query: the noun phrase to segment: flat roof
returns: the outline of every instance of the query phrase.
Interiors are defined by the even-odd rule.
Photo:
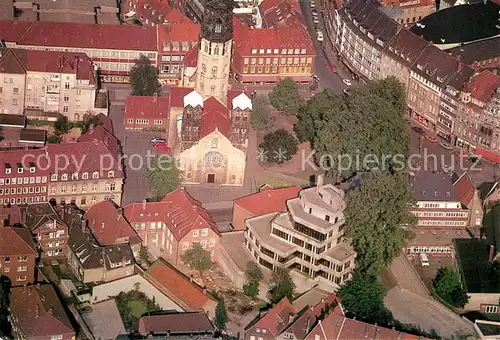
[[[418,25],[413,26],[410,30],[417,35],[422,36],[425,40],[430,41],[436,44],[445,44],[465,42],[469,42],[494,36],[499,34],[497,27],[498,23],[498,13],[500,9],[500,5],[488,1],[450,7],[433,13],[423,18]]]
[[[355,252],[350,246],[343,242],[340,243],[326,251],[325,255],[327,255],[341,262],[355,255]]]
[[[25,127],[26,122],[26,118],[24,115],[10,114],[0,114],[0,126],[19,127]]]
[[[460,230],[439,229],[439,228],[434,229],[424,228],[411,228],[411,231],[415,234],[415,238],[411,240],[410,245],[417,246],[448,246],[453,245],[453,240],[457,238],[468,238],[469,234],[465,228]]]
[[[314,287],[301,295],[295,299],[292,303],[296,311],[301,311],[304,307],[309,306],[314,306],[321,302],[322,299],[326,299],[331,293],[316,287]]]
[[[19,134],[19,142],[30,142],[41,143],[45,144],[46,138],[46,131],[44,130],[33,129],[25,128],[21,128]]]
[[[304,210],[300,201],[300,199],[293,199],[288,201],[287,200],[287,205],[291,214],[294,218],[294,219],[298,218],[308,222],[309,223],[308,227],[311,228],[311,225],[318,229],[322,230],[326,230],[332,228],[333,224],[323,219],[317,217],[305,211]],[[299,222],[301,221],[296,221]]]
[[[277,213],[271,213],[269,214],[260,216],[252,218],[246,220],[246,223],[251,230],[257,234],[261,240],[263,245],[269,246],[271,251],[278,251],[284,254],[287,253],[296,248],[296,247],[285,242],[281,241],[274,236],[271,236],[271,224]]]

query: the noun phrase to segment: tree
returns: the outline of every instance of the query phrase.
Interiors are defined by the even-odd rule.
[[[63,115],[60,115],[54,123],[54,131],[55,135],[60,136],[66,134],[72,128],[72,124],[67,117]]]
[[[258,265],[254,261],[249,261],[246,265],[245,273],[246,279],[246,283],[243,287],[243,291],[245,295],[251,298],[255,298],[259,293],[259,283],[262,279],[263,275]]]
[[[152,96],[159,93],[161,85],[158,81],[157,71],[156,67],[152,65],[151,60],[144,55],[140,55],[139,59],[135,60],[135,65],[131,68],[130,73],[130,80],[132,87],[132,95],[137,96]]]
[[[86,133],[89,129],[92,124],[95,128],[96,127],[103,124],[102,123],[98,116],[94,115],[88,115],[81,123],[81,130],[82,134]]]
[[[348,192],[346,201],[345,220],[345,235],[351,239],[351,243],[356,251],[357,270],[361,273],[366,273],[370,275],[377,275],[381,268],[390,264],[403,248],[407,233],[399,226],[411,224],[415,221],[415,217],[408,211],[408,207],[413,201],[413,193],[408,181],[408,175],[404,173],[396,173],[392,174],[388,172],[375,171],[365,174],[360,186]]]
[[[269,94],[269,100],[272,106],[286,115],[295,115],[297,114],[302,103],[298,87],[295,81],[291,78],[287,77],[279,82],[273,90]]]
[[[164,158],[162,155],[161,157],[153,158],[147,169],[147,178],[152,189],[155,191],[157,198],[162,197],[173,190],[178,187],[181,181],[181,173],[177,166],[175,159],[171,157]]]
[[[349,315],[370,322],[376,322],[383,325],[388,325],[392,320],[392,314],[385,308],[383,300],[385,295],[385,291],[377,276],[367,275],[356,270],[352,279],[346,282],[340,289],[338,293],[344,307],[347,311]]]
[[[436,292],[439,296],[449,303],[455,306],[460,308],[464,307],[467,303],[469,299],[468,295],[462,287],[460,280],[459,272],[449,268],[442,267],[437,270],[435,279],[433,281],[433,285]]]
[[[189,248],[181,257],[183,263],[199,271],[200,278],[204,279],[203,278],[203,271],[210,269],[214,265],[211,259],[210,252],[203,249],[200,243],[194,242],[190,250]]]
[[[288,270],[283,268],[279,268],[275,271],[273,271],[270,281],[270,284],[272,288],[271,297],[271,302],[275,303],[279,302],[283,297],[287,297],[292,302],[295,285],[292,279]]]
[[[273,122],[273,117],[269,105],[270,105],[269,101],[267,97],[263,95],[255,95],[252,104],[251,124],[254,129],[266,129],[271,127]]]
[[[225,302],[223,298],[220,298],[216,307],[215,316],[215,324],[218,329],[222,331],[226,329],[226,325],[228,320],[227,313],[225,305]]]
[[[139,257],[141,261],[149,266],[151,263],[151,261],[150,256],[146,247],[141,245],[141,247],[139,253]]]
[[[11,334],[11,325],[9,319],[10,311],[9,313],[10,299],[10,291],[11,283],[10,279],[6,276],[2,275],[0,278],[0,335],[8,338]]]
[[[264,141],[258,146],[261,148],[266,160],[272,163],[276,163],[281,164],[291,159],[297,153],[298,149],[298,142],[296,138],[289,132],[283,129],[279,129],[264,136]]]
[[[61,142],[62,138],[60,136],[53,134],[47,136],[47,143],[52,144],[57,144]]]

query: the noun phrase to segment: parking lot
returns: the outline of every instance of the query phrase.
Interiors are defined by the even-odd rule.
[[[418,257],[412,258],[411,262],[428,288],[432,286],[432,282],[436,275],[437,270],[442,267],[454,268],[454,264],[453,260],[451,256],[442,256],[444,255],[437,256],[428,254],[429,263],[429,267],[422,267]]]

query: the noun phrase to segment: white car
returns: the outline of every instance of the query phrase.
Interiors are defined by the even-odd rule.
[[[313,21],[314,24],[319,24],[319,22],[318,18],[314,18]]]
[[[348,79],[344,79],[342,80],[345,85],[347,86],[351,86],[352,84],[350,80]]]
[[[166,141],[166,139],[164,138],[158,137],[155,137],[151,138],[151,143],[165,143]]]
[[[312,0],[310,2],[311,7],[314,6],[315,6],[315,2],[316,1]]]
[[[316,7],[314,3],[311,3],[310,5],[311,9],[315,9]]]
[[[318,31],[317,34],[317,41],[322,42],[324,38],[323,35],[324,34],[320,31]]]

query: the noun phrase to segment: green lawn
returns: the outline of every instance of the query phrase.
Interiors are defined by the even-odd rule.
[[[147,308],[145,304],[141,301],[135,300],[130,300],[132,301],[128,301],[128,305],[131,311],[131,312],[135,317],[140,318],[143,314],[147,312]]]

